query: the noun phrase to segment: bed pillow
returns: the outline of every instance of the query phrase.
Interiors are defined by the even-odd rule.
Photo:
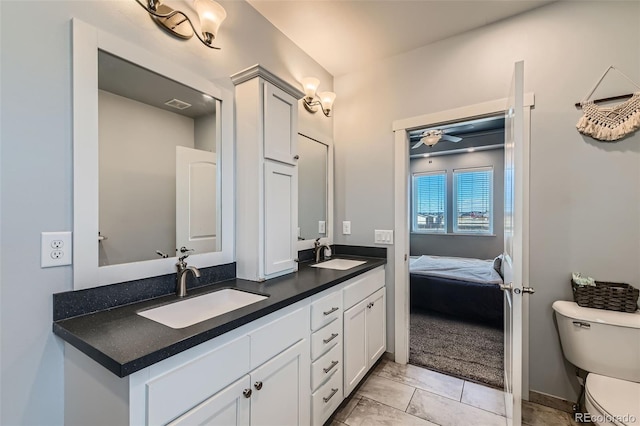
[[[502,264],[503,254],[499,254],[493,261],[493,268],[502,276],[501,270]]]

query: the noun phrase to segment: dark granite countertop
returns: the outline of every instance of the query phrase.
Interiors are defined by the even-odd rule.
[[[124,377],[160,361],[322,291],[386,263],[386,259],[341,255],[336,257],[366,260],[365,264],[344,271],[310,267],[308,263],[300,263],[298,272],[259,283],[240,279],[232,279],[197,288],[189,291],[188,298],[227,288],[231,288],[268,295],[267,299],[258,302],[182,329],[174,329],[138,315],[138,311],[177,301],[178,297],[174,294],[72,318],[55,321],[53,325],[54,333],[118,376]]]

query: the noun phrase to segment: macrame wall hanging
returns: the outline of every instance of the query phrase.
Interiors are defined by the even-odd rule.
[[[582,108],[584,114],[579,120],[576,126],[578,131],[583,134],[598,140],[610,142],[618,140],[640,129],[640,86],[619,70],[611,65],[604,73],[593,88],[581,102],[575,105]],[[639,90],[631,95],[623,95],[594,101],[589,99],[607,74],[612,69],[618,72]],[[595,102],[616,100],[619,99],[627,99],[618,104],[610,106],[599,106]]]

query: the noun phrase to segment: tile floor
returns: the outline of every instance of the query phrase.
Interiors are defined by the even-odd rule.
[[[437,426],[505,426],[506,422],[503,395],[501,391],[411,365],[402,365],[383,359],[349,400],[347,400],[335,414],[329,426],[412,425]],[[575,426],[570,414],[540,405],[524,401],[523,410],[523,424],[530,426]]]

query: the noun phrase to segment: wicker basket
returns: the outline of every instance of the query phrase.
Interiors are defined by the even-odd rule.
[[[638,309],[637,303],[640,291],[629,284],[596,281],[596,286],[580,286],[573,281],[571,281],[573,292],[574,300],[579,306],[593,308],[632,313]]]

